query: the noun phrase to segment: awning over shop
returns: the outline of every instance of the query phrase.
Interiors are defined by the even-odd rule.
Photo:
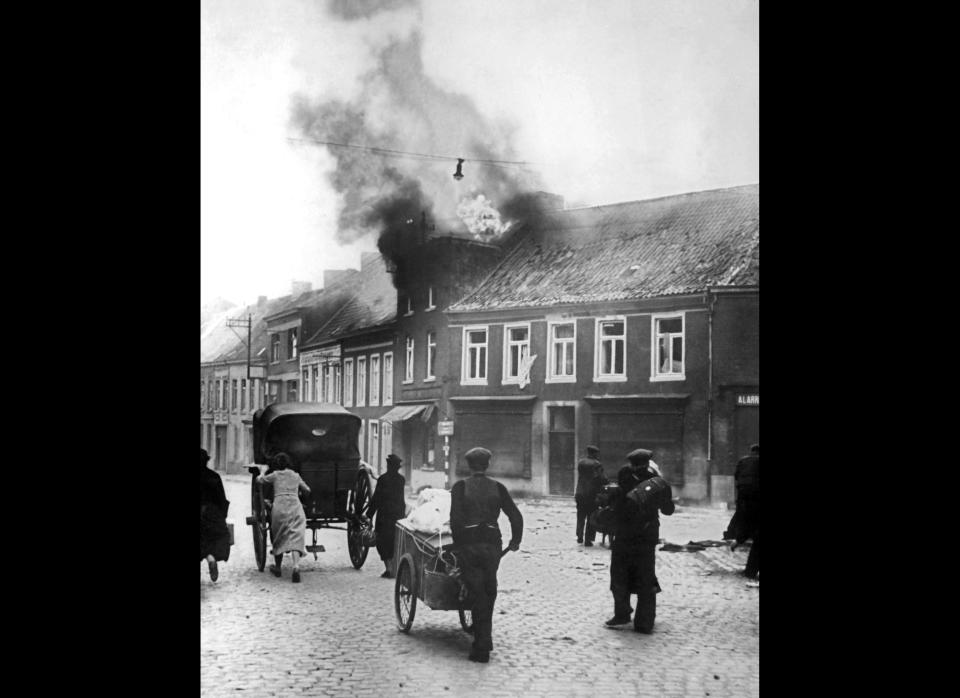
[[[395,423],[407,420],[415,416],[425,410],[429,406],[424,403],[419,405],[402,405],[394,407],[380,418],[381,421],[386,421],[391,423]]]

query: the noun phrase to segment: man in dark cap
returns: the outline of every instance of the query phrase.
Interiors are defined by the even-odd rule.
[[[209,456],[206,450],[201,448],[201,490],[200,559],[208,562],[210,579],[215,582],[218,578],[218,561],[227,561],[230,553],[230,532],[226,520],[229,505],[220,475],[208,467]]]
[[[367,516],[372,519],[377,514],[375,529],[377,550],[386,568],[381,577],[391,579],[394,575],[393,563],[396,522],[404,517],[406,512],[405,491],[405,478],[398,473],[403,460],[393,453],[386,457],[387,471],[378,478],[376,487],[367,511]]]
[[[630,594],[637,594],[637,606],[634,618],[634,631],[648,634],[652,632],[656,609],[656,594],[661,591],[655,572],[655,549],[659,539],[659,514],[672,515],[675,510],[670,486],[651,465],[652,451],[638,448],[627,455],[629,463],[617,473],[620,487],[615,505],[617,528],[611,551],[611,590],[615,603],[614,617],[605,623],[610,627],[630,623]]]
[[[753,539],[744,572],[745,577],[756,580],[759,572],[759,517],[760,503],[759,480],[759,444],[753,444],[750,450],[750,455],[746,456],[738,461],[735,471],[736,503],[737,510],[734,518],[737,522],[735,529],[735,542],[730,548],[734,549],[748,539]]]
[[[497,590],[497,573],[501,556],[502,539],[498,521],[501,510],[507,515],[511,526],[510,550],[518,551],[522,536],[523,518],[504,485],[485,476],[492,453],[484,448],[474,448],[464,454],[472,476],[456,482],[451,489],[450,525],[461,571],[461,578],[469,593],[474,631],[474,641],[469,657],[471,661],[487,663],[492,649],[492,619]]]
[[[597,507],[597,495],[602,489],[605,482],[602,465],[598,459],[599,449],[592,445],[586,448],[586,457],[579,460],[577,467],[578,476],[575,494],[575,499],[577,511],[576,534],[578,543],[584,543],[585,547],[593,546],[596,533],[589,521],[589,516]],[[586,524],[586,541],[584,542],[584,528]]]

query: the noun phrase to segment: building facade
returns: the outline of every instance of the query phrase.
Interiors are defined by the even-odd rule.
[[[648,448],[681,499],[721,502],[731,499],[733,466],[750,442],[759,440],[759,185],[584,209],[559,211],[543,217],[536,228],[505,254],[505,260],[472,292],[447,310],[453,376],[448,397],[454,428],[452,451],[458,477],[467,474],[464,452],[480,444],[495,452],[489,472],[517,492],[572,495],[576,484],[575,464],[588,443],[599,446],[608,477],[613,477],[631,449]]]

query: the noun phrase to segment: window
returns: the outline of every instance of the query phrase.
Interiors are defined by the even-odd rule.
[[[231,383],[231,400],[230,407],[231,411],[237,412],[238,406],[238,379],[233,379]]]
[[[626,381],[625,359],[626,321],[624,317],[597,319],[596,324],[595,381]]]
[[[665,315],[656,315],[652,316],[653,362],[651,380],[685,380],[684,354],[685,350],[684,329],[684,313]]]
[[[487,327],[464,327],[463,349],[462,384],[486,384],[487,366],[487,340],[488,334]]]
[[[369,438],[368,463],[372,464],[379,471],[380,464],[381,460],[379,451],[380,441],[380,435],[379,422],[375,420],[371,420],[369,424]]]
[[[414,338],[407,336],[406,341],[405,368],[405,374],[404,383],[412,383],[414,379]]]
[[[406,296],[406,310],[405,315],[413,315],[414,313],[412,305],[412,300],[410,296]]]
[[[389,454],[393,451],[392,440],[392,425],[388,422],[385,421],[381,423],[381,433],[380,437],[381,451],[381,458],[380,463],[377,464],[377,473],[380,474],[383,467],[383,461],[385,457],[385,454]]]
[[[256,409],[255,404],[255,396],[256,398],[255,387],[256,379],[250,379],[248,384],[249,390],[248,402],[250,411],[254,411]]]
[[[357,359],[357,383],[356,406],[366,406],[366,357],[361,357]]]
[[[206,393],[206,389],[205,382],[201,379],[201,403],[200,401],[201,410],[203,410],[205,399]]]
[[[334,388],[333,403],[340,404],[342,399],[341,376],[341,367],[339,363],[333,365],[333,390]]]
[[[280,334],[273,334],[271,342],[271,363],[278,363],[280,360]]]
[[[426,380],[435,380],[436,342],[436,332],[428,332],[426,338],[426,346],[427,350],[426,355]]]
[[[370,406],[379,406],[380,402],[380,354],[370,356],[370,398],[369,402]]]
[[[298,328],[291,328],[287,334],[287,360],[296,358],[297,356]]]
[[[213,379],[207,383],[207,395],[206,408],[208,412],[214,410],[214,391],[215,385]]]
[[[272,404],[278,402],[278,396],[280,385],[279,381],[269,381],[269,394],[267,404]]]
[[[343,404],[348,407],[353,406],[354,387],[353,376],[353,359],[346,359],[344,362],[344,399]]]
[[[294,402],[298,401],[298,384],[296,380],[292,380],[287,382],[287,395],[286,402]]]
[[[432,286],[428,286],[428,305],[426,309],[428,312],[436,308],[435,304],[434,295],[434,290]]]
[[[323,402],[333,402],[333,366],[330,362],[324,364],[323,373]]]
[[[301,400],[305,402],[311,400],[310,390],[309,369],[305,368],[302,372],[301,376],[303,389],[301,393]]]
[[[393,354],[390,352],[384,354],[383,359],[383,405],[393,405]]]
[[[530,327],[528,323],[523,325],[504,325],[504,354],[503,363],[504,369],[502,383],[518,383],[521,370],[525,361],[530,355]]]
[[[221,381],[217,379],[216,384],[216,410],[222,410],[222,404]]]
[[[576,382],[576,325],[574,321],[567,323],[549,323],[548,371],[547,382]]]
[[[246,411],[247,405],[247,382],[246,378],[241,380],[240,397],[240,402],[241,400],[240,409],[242,412]]]

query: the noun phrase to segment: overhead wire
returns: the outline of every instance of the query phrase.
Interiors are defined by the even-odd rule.
[[[518,161],[478,158],[462,158],[458,156],[449,156],[398,150],[379,147],[319,140],[310,138],[296,138],[288,137],[287,141],[296,142],[312,143],[334,147],[361,150],[391,157],[432,161],[455,162],[462,160],[466,163],[477,163],[496,167],[511,168],[521,168],[537,164],[526,161]]]

